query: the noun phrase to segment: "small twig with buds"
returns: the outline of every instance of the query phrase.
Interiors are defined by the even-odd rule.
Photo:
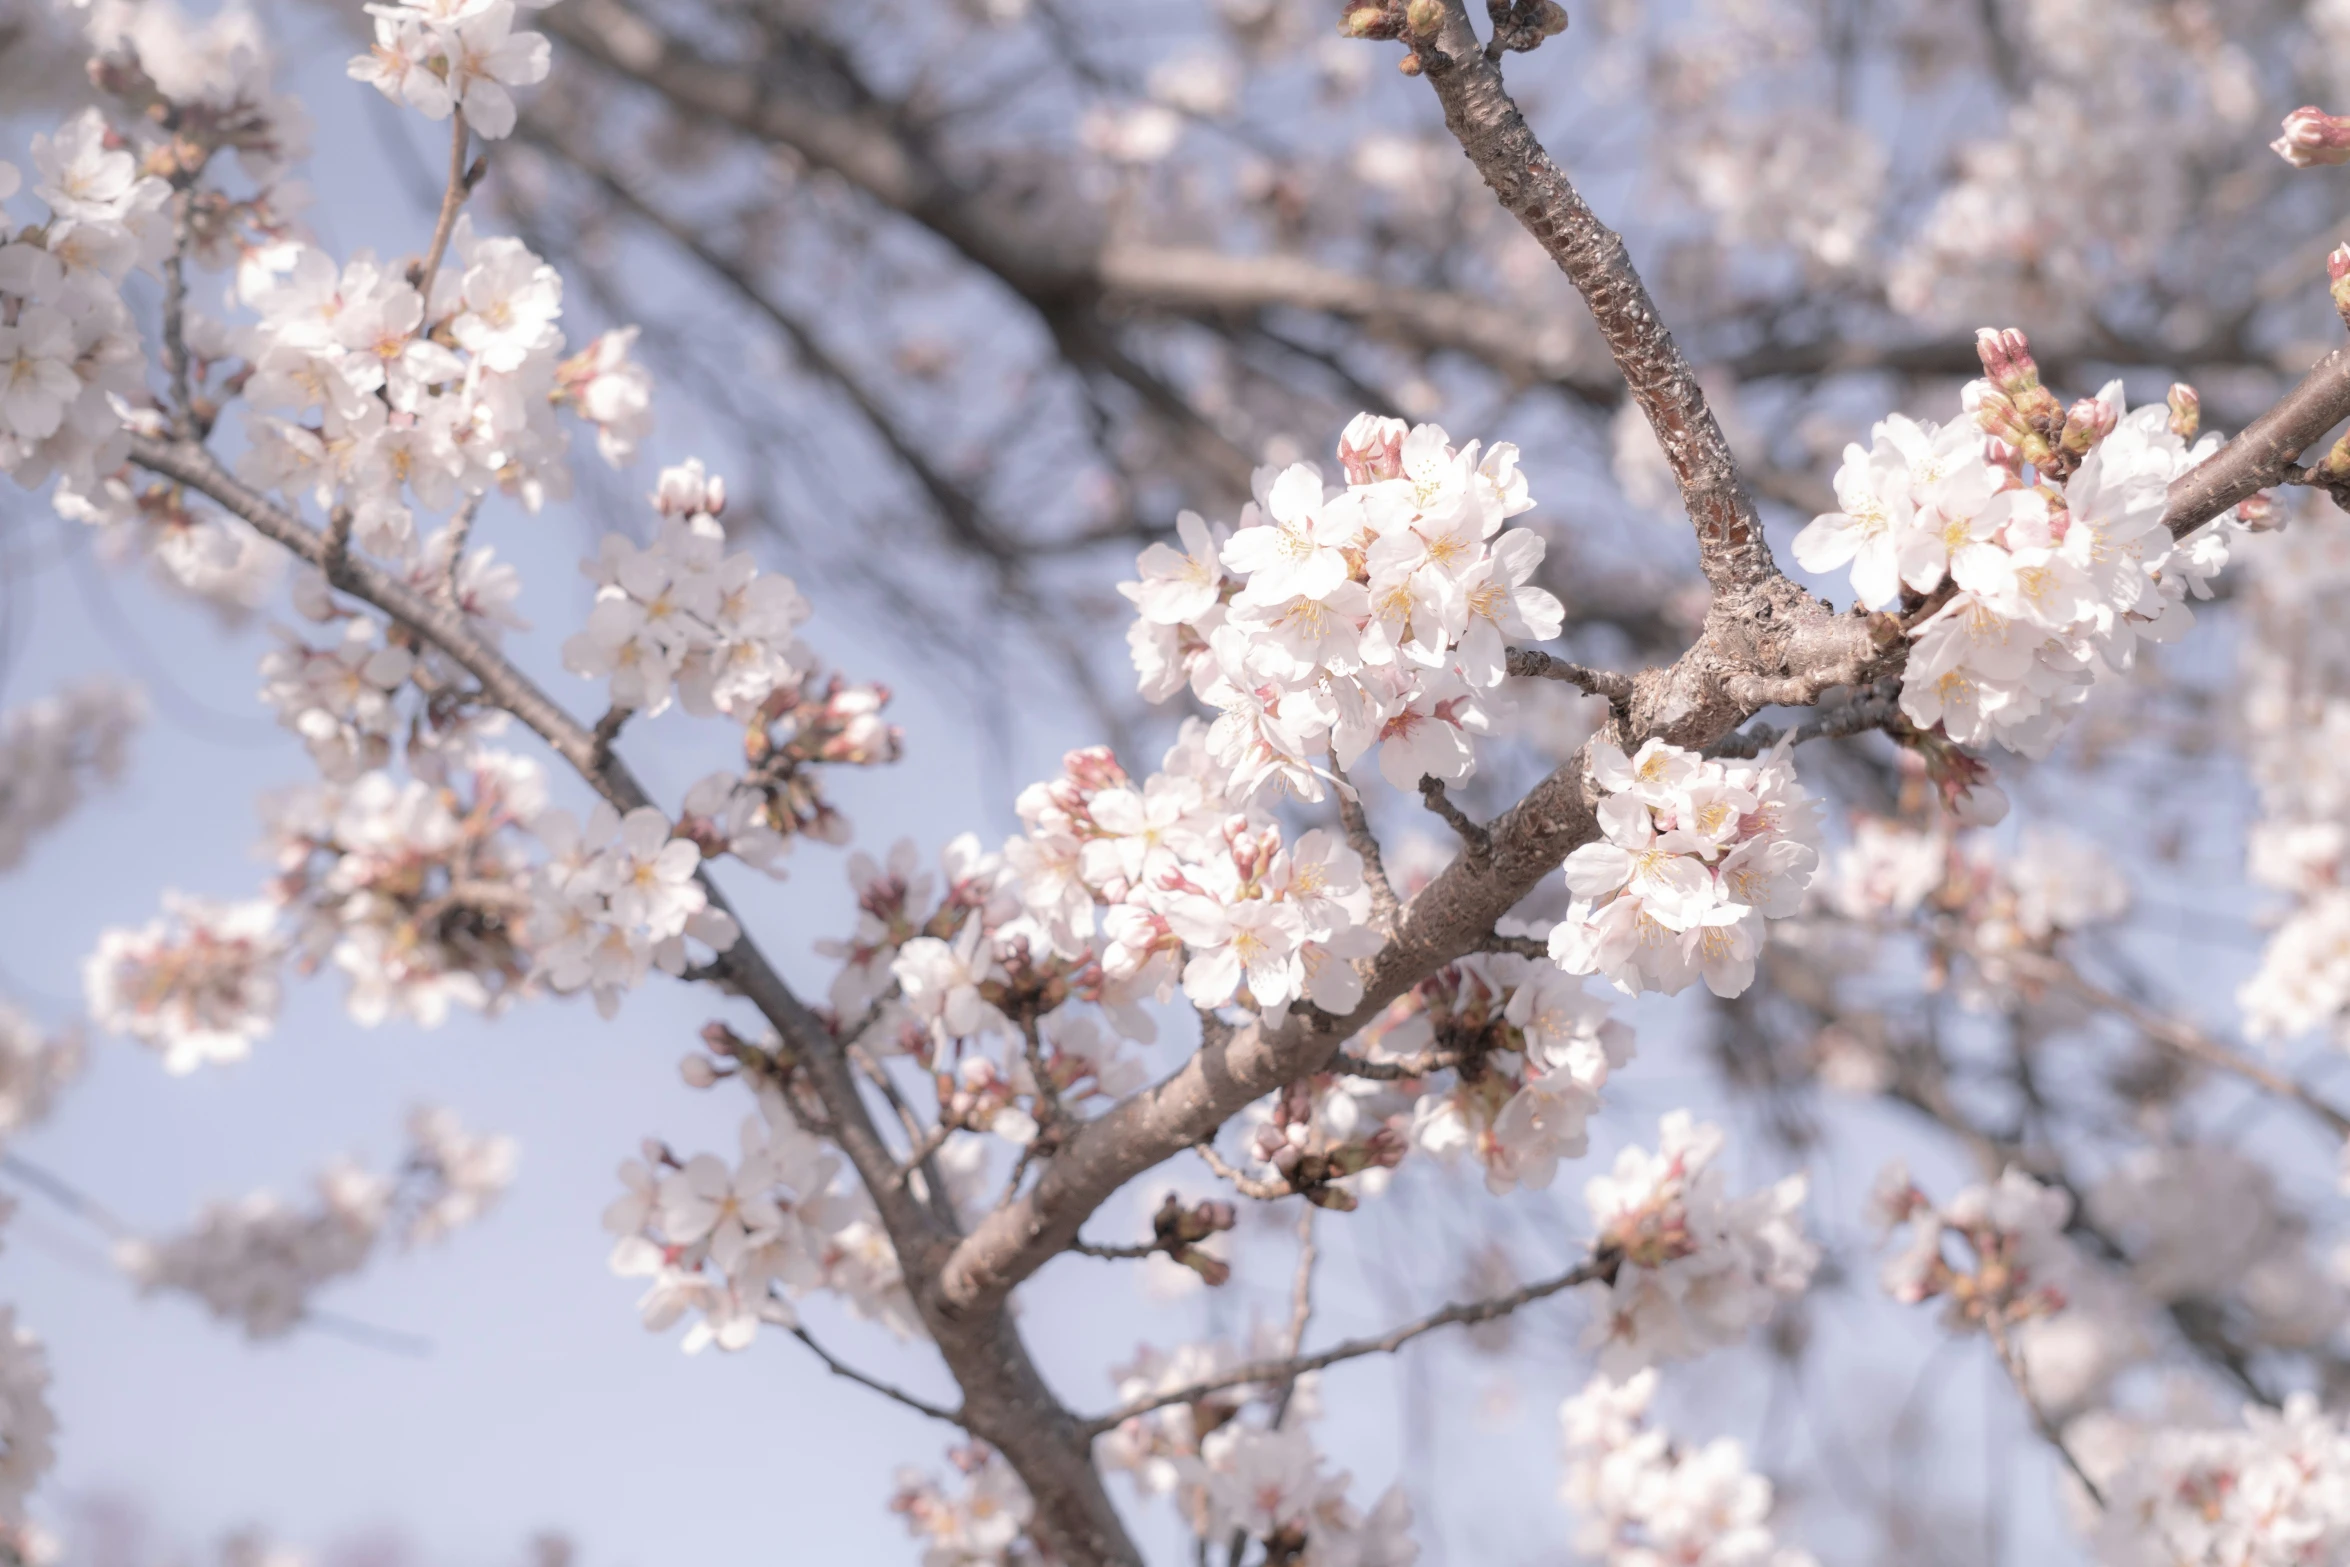
[[[1089,1436],[1100,1435],[1125,1421],[1171,1405],[1196,1402],[1212,1393],[1249,1384],[1277,1385],[1354,1358],[1392,1352],[1422,1335],[1450,1325],[1471,1325],[1504,1316],[1524,1306],[1583,1284],[1612,1280],[1622,1261],[1620,1252],[1604,1248],[1584,1262],[1558,1276],[1498,1297],[1448,1306],[1376,1337],[1349,1340],[1314,1354],[1248,1365],[1179,1389],[1143,1396],[1109,1413],[1084,1422],[1082,1429]]]
[[[1631,676],[1612,671],[1593,669],[1535,649],[1511,648],[1506,653],[1506,672],[1515,677],[1557,679],[1574,685],[1589,694],[1603,697],[1618,705],[1628,702],[1634,694],[1635,684]]]
[[[1491,834],[1487,828],[1471,820],[1451,801],[1443,781],[1425,774],[1420,781],[1420,792],[1426,808],[1443,818],[1462,840],[1467,857],[1471,863],[1482,863],[1490,859],[1492,851]]]
[[[1260,1201],[1279,1201],[1299,1194],[1285,1182],[1267,1181],[1252,1177],[1225,1161],[1210,1142],[1195,1144],[1195,1151],[1214,1174],[1232,1186],[1242,1195]]]

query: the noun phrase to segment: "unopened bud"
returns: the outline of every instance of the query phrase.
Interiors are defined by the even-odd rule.
[[[2350,434],[2346,434],[2329,449],[2324,459],[2313,469],[2313,476],[2329,484],[2338,484],[2350,480]]]
[[[2200,398],[2194,387],[2180,381],[2170,387],[2166,400],[2169,411],[2169,429],[2182,440],[2193,442],[2200,429]]]
[[[2247,530],[2253,532],[2277,531],[2284,526],[2285,517],[2271,490],[2263,490],[2241,502],[2236,509],[2238,519]]]
[[[1434,34],[1442,25],[1445,13],[1442,0],[1409,0],[1405,13],[1406,28],[1415,37],[1426,37]]]
[[[719,1074],[708,1056],[700,1054],[688,1054],[682,1058],[679,1064],[680,1074],[687,1086],[698,1089],[706,1089],[718,1082]]]
[[[2027,336],[2020,330],[1983,328],[1977,332],[1977,351],[1986,375],[1995,386],[2013,398],[2018,392],[2039,386],[2037,366],[2030,352]]]
[[[2059,444],[2064,451],[2076,457],[2083,457],[2111,433],[2117,422],[2117,417],[2110,405],[2097,398],[2085,398],[2075,403],[2067,412]]]
[[[2331,296],[2346,325],[2350,325],[2350,244],[2335,248],[2328,258],[2328,269]]]
[[[1391,12],[1384,5],[1358,5],[1348,10],[1341,19],[1339,29],[1341,36],[1364,39],[1383,40],[1396,38],[1400,30]]]
[[[1563,7],[1554,0],[1543,0],[1538,9],[1536,28],[1543,37],[1555,36],[1566,31],[1569,25],[1569,16]]]
[[[2283,135],[2270,145],[2277,153],[2296,168],[2350,163],[2350,120],[2331,115],[2313,106],[2307,106],[2291,111],[2283,120]]]
[[[1417,53],[1407,53],[1398,62],[1399,72],[1409,77],[1416,77],[1422,74],[1423,67]]]

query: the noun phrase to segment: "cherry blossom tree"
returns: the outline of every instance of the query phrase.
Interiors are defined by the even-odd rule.
[[[0,81],[87,67],[0,175],[0,468],[23,497],[230,624],[270,620],[258,695],[313,779],[264,802],[266,877],[237,897],[158,888],[151,922],[91,933],[79,1020],[0,1003],[0,1137],[40,1122],[94,1049],[125,1041],[166,1074],[219,1073],[266,1044],[290,983],[336,985],[354,1025],[411,1028],[680,984],[712,1008],[683,1083],[741,1099],[729,1147],[678,1149],[654,1127],[597,1206],[646,1328],[731,1355],[780,1338],[936,1430],[890,1501],[925,1563],[1133,1564],[1169,1519],[1201,1562],[1397,1567],[1418,1559],[1413,1490],[1337,1466],[1324,1390],[1366,1362],[1453,1337],[1492,1355],[1542,1317],[1579,1332],[1554,1514],[1525,1528],[1607,1564],[1806,1563],[1802,1474],[1665,1418],[1707,1420],[1708,1360],[1825,1355],[1806,1314],[1858,1274],[1983,1357],[2053,1468],[2081,1560],[2284,1567],[2350,1560],[2350,1275],[2324,1258],[2350,1173],[2350,1122],[2319,1068],[2350,1011],[2349,659],[2325,606],[2350,575],[2350,352],[2350,244],[2331,251],[2325,166],[2350,162],[2350,121],[2285,102],[2342,90],[2343,6],[2005,3],[1959,8],[1707,0],[1682,18],[1537,0],[1228,0],[1175,36],[1043,0],[888,10],[449,0],[355,14],[345,91],[447,137],[432,224],[399,256],[332,252],[300,218],[308,126],[251,13],[98,0],[8,22]],[[123,1275],[261,1339],[322,1322],[321,1287],[477,1219],[516,1176],[514,1142],[420,1108],[396,1168],[328,1165],[309,1201],[259,1193],[147,1235],[10,1153],[0,1167],[102,1227]],[[1009,836],[957,822],[926,844],[861,841],[855,769],[925,765],[880,686],[822,653],[825,601],[927,646],[947,602],[1024,627],[1039,656],[1105,731],[1004,804]],[[1215,1292],[1287,1260],[1287,1320],[1071,1374],[1022,1323],[1068,1257]],[[2144,969],[2121,936],[2162,869],[2235,829],[2197,806],[2227,768],[2253,806],[2224,874],[2275,895],[2257,966],[2238,992]],[[143,698],[93,682],[0,717],[0,872],[129,765]],[[817,482],[727,481],[695,456],[616,481],[658,429],[657,367],[783,443],[843,443],[915,503],[878,533]],[[60,1440],[37,1326],[0,1310],[0,1524],[15,1560],[48,1558],[39,1485]],[[1316,1333],[1324,1250],[1384,1207],[1414,1269],[1466,1275],[1452,1299],[1355,1338]],[[1645,1030],[1696,1026],[1783,1175],[1748,1180],[1719,1120],[1629,1111]],[[616,493],[638,510],[585,558],[574,622],[533,634],[496,534]],[[847,876],[856,904],[812,991],[739,908],[747,880]],[[1469,1227],[1562,1183],[1582,1196],[1536,1269],[1423,1222],[1414,1189],[1457,1191]],[[732,334],[768,333],[790,368],[761,388],[614,256],[628,244],[685,265]],[[1612,178],[1572,180],[1504,74],[1636,141]],[[1877,1108],[1914,1155],[1844,1202],[1802,1167]],[[952,1398],[913,1393],[825,1343],[843,1315],[930,1350]],[[699,782],[662,800],[629,764],[649,733],[694,747]],[[1576,489],[1636,528],[1652,561],[1613,565]],[[840,569],[879,543],[940,545],[935,573]],[[797,581],[763,531],[833,510]],[[1654,289],[1584,188],[1640,218]],[[1424,416],[1457,405],[1527,440],[1467,439]],[[1906,91],[1961,127],[1902,126],[1881,99]]]

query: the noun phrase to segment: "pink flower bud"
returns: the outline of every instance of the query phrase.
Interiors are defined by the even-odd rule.
[[[2287,115],[2283,122],[2283,135],[2270,146],[2289,163],[2298,168],[2350,162],[2350,119],[2335,117],[2313,106],[2304,106]]]
[[[2172,433],[2187,441],[2193,441],[2200,430],[2200,399],[2196,389],[2181,381],[2170,386],[2166,401],[2169,412],[2169,427]]]
[[[719,1075],[710,1059],[705,1055],[694,1053],[683,1057],[679,1064],[680,1074],[687,1086],[698,1089],[707,1089],[718,1081]]]
[[[2117,422],[2117,417],[2110,405],[2098,399],[2086,398],[2075,403],[2067,412],[2060,439],[2062,449],[2076,457],[2083,457],[2111,433]]]
[[[1349,483],[1359,485],[1399,477],[1402,472],[1401,447],[1409,429],[1402,420],[1361,413],[1349,421],[1338,442],[1337,456],[1345,470]]]
[[[2284,526],[2285,517],[2272,491],[2264,489],[2239,504],[2236,509],[2239,520],[2248,531],[2257,532],[2278,531]]]
[[[1978,355],[1987,376],[1993,384],[2012,398],[2022,391],[2039,385],[2037,366],[2030,352],[2027,338],[2021,330],[1982,328],[1977,333]]]

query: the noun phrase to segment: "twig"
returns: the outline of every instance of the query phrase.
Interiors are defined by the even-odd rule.
[[[1879,691],[1832,709],[1817,718],[1787,731],[1763,723],[1735,733],[1705,748],[1703,755],[1718,759],[1750,759],[1761,756],[1791,734],[1796,745],[1823,738],[1840,738],[1879,729],[1898,729],[1907,722],[1901,715],[1897,687],[1891,695]]]
[[[2059,985],[2091,1005],[2117,1013],[2151,1039],[2193,1060],[2237,1076],[2274,1095],[2291,1100],[2325,1123],[2336,1135],[2350,1140],[2350,1116],[2289,1076],[2235,1050],[2186,1023],[2096,985],[2063,958],[2011,952],[1999,954],[1997,959],[2044,983]],[[1984,958],[1971,944],[1961,944],[1980,963]]]
[[[1422,799],[1427,809],[1444,819],[1462,840],[1467,858],[1474,864],[1490,860],[1493,848],[1491,833],[1486,827],[1471,820],[1450,799],[1444,783],[1431,775],[1424,775],[1418,783]]]
[[[471,188],[465,158],[468,142],[468,129],[462,107],[452,111],[451,146],[448,178],[436,224],[426,255],[410,279],[421,295],[423,307],[422,328],[429,331],[432,291],[458,212]]]
[[[2000,1313],[1994,1311],[1985,1320],[1986,1328],[2002,1366],[2013,1384],[2035,1430],[2057,1453],[2100,1511],[2104,1511],[2106,1500],[2101,1488],[2089,1475],[2031,1391],[2026,1367],[2007,1333]]]
[[[1422,1078],[1460,1064],[1462,1057],[1458,1052],[1433,1051],[1392,1061],[1383,1061],[1342,1051],[1333,1061],[1331,1070],[1338,1073],[1378,1081],[1401,1081]]]
[[[457,583],[474,524],[485,497],[485,492],[475,492],[467,497],[452,518],[449,554],[443,588],[445,597],[453,604],[457,599]]]
[[[610,766],[613,754],[613,748],[623,728],[633,713],[633,709],[612,703],[594,724],[591,734],[593,744],[592,765],[594,771],[600,773]]]
[[[1505,656],[1508,675],[1525,678],[1549,678],[1573,684],[1588,694],[1603,697],[1618,705],[1628,702],[1634,693],[1635,683],[1632,677],[1617,672],[1594,669],[1562,659],[1536,649],[1510,648]]]
[[[830,1353],[803,1327],[794,1324],[788,1331],[819,1358],[830,1372],[858,1384],[922,1415],[964,1429],[969,1429],[963,1414],[922,1400],[847,1364]]]
[[[1293,1358],[1300,1353],[1312,1312],[1312,1288],[1318,1256],[1315,1234],[1316,1206],[1308,1204],[1302,1206],[1298,1226],[1298,1258],[1293,1279],[1291,1315],[1285,1341],[1285,1353]],[[1297,1376],[1292,1376],[1283,1383],[1272,1414],[1272,1425],[1277,1431],[1282,1424],[1295,1391]]]
[[[1106,1260],[1139,1260],[1161,1252],[1165,1248],[1156,1242],[1121,1245],[1104,1245],[1081,1240],[1070,1245],[1069,1250],[1076,1254]]]
[[[1377,1336],[1349,1340],[1314,1354],[1246,1365],[1179,1389],[1146,1395],[1083,1423],[1085,1433],[1096,1436],[1130,1419],[1170,1405],[1194,1402],[1214,1392],[1253,1383],[1274,1384],[1356,1358],[1393,1351],[1421,1336],[1449,1325],[1470,1325],[1491,1320],[1578,1285],[1612,1278],[1622,1259],[1619,1253],[1603,1251],[1561,1275],[1498,1297],[1451,1305]]]
[[[1387,876],[1379,843],[1369,824],[1359,796],[1341,787],[1337,791],[1340,820],[1346,841],[1363,862],[1365,882],[1371,898],[1374,927],[1392,936],[1401,908],[1401,902]]]
[[[172,194],[172,248],[165,260],[162,314],[162,350],[171,401],[169,412],[170,427],[177,438],[190,441],[201,437],[194,416],[189,355],[185,333],[186,292],[185,261],[191,240],[192,189],[178,188]]]
[[[1250,1176],[1226,1162],[1210,1142],[1201,1142],[1194,1150],[1216,1175],[1233,1186],[1241,1195],[1264,1201],[1274,1201],[1298,1195],[1288,1184],[1264,1181]]]

